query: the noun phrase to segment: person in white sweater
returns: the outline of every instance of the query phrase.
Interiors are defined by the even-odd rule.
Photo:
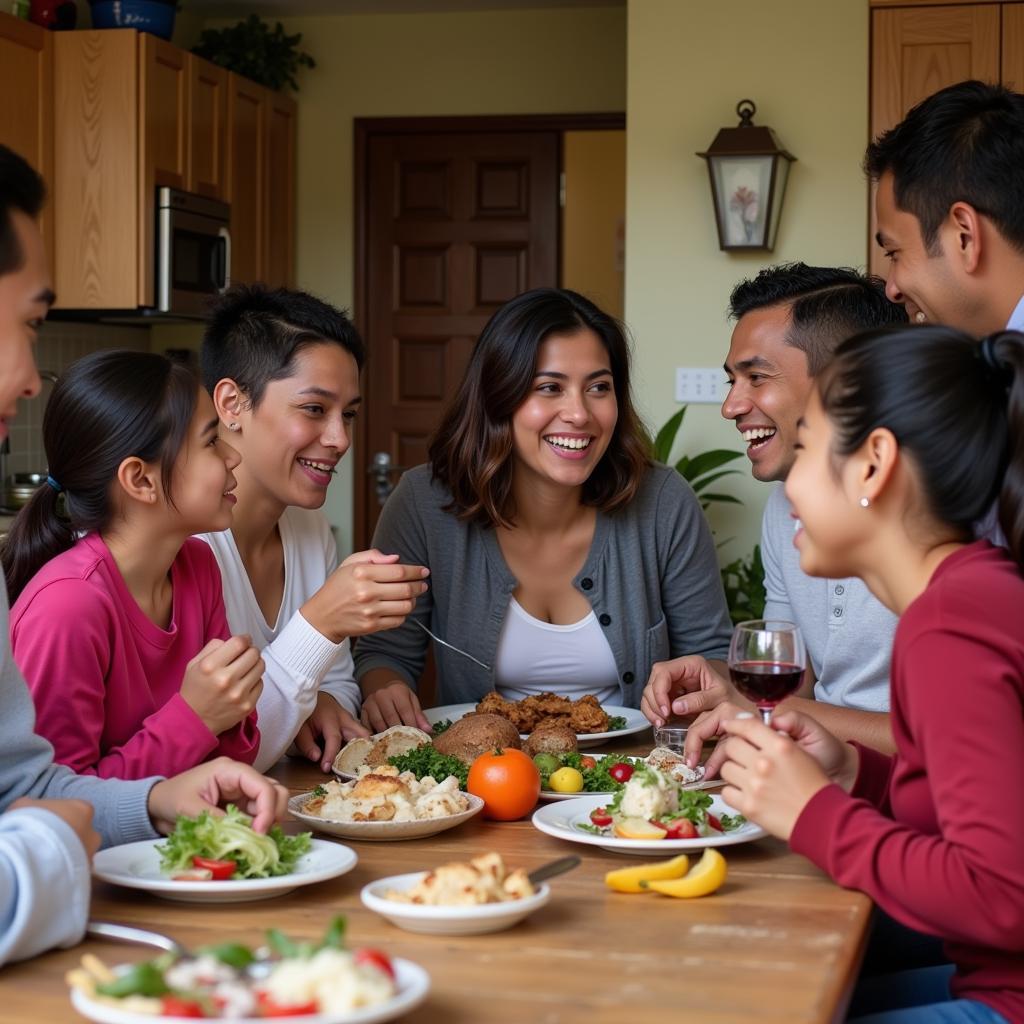
[[[397,564],[397,558],[372,551],[353,554],[340,565],[328,522],[320,511],[338,464],[350,446],[350,428],[360,404],[359,373],[364,357],[363,343],[346,315],[305,292],[242,285],[231,288],[210,310],[201,350],[202,380],[213,397],[226,439],[243,457],[235,471],[237,502],[230,531],[202,536],[214,551],[223,577],[225,602],[230,630],[251,636],[265,660],[264,688],[257,707],[262,742],[256,768],[274,763],[294,740],[299,751],[327,772],[344,740],[369,734],[360,722],[360,690],[355,682],[348,638],[401,625],[426,587],[427,568]]]
[[[0,965],[34,956],[54,946],[70,946],[81,939],[87,922],[90,892],[90,861],[97,848],[156,837],[158,831],[170,831],[178,814],[192,815],[230,801],[254,816],[254,827],[265,832],[284,812],[288,791],[247,766],[219,757],[170,779],[152,778],[130,781],[81,776],[53,762],[53,747],[34,732],[34,706],[10,650],[7,593],[0,587]],[[41,234],[36,222],[45,197],[44,183],[24,159],[0,144],[0,440],[7,434],[7,423],[16,413],[18,399],[36,397],[41,383],[33,359],[33,344],[54,297]]]

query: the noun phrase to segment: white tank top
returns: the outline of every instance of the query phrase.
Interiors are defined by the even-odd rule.
[[[513,597],[500,634],[495,662],[496,690],[508,700],[520,700],[537,693],[552,691],[572,699],[589,694],[595,695],[601,703],[615,703],[620,693],[618,674],[612,651],[593,610],[583,619],[574,624],[558,625],[544,622],[530,615]]]

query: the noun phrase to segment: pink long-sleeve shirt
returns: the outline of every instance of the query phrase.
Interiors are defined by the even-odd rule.
[[[31,690],[37,713],[36,730],[53,744],[56,760],[83,774],[130,779],[176,774],[220,754],[252,764],[260,745],[255,712],[235,726],[216,736],[181,696],[180,689],[188,662],[212,639],[229,638],[219,570],[207,544],[188,539],[171,567],[172,613],[168,629],[159,628],[139,609],[103,539],[92,533],[42,567],[20,595],[11,612],[11,641],[14,657]]]
[[[841,885],[863,891],[894,918],[913,929],[945,939],[947,954],[958,968],[951,986],[954,996],[982,1001],[1013,1022],[1024,1022],[1024,617],[1024,581],[1004,550],[979,540],[942,561],[924,592],[907,608],[896,629],[892,662],[892,727],[897,753],[892,757],[861,747],[859,776],[850,795],[834,784],[816,793],[802,813],[790,838],[792,848],[815,862]]]

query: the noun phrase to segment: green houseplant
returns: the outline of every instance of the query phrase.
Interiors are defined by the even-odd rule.
[[[199,56],[275,90],[280,90],[286,85],[297,91],[296,75],[301,67],[315,68],[316,64],[311,55],[297,48],[302,38],[301,34],[287,35],[281,23],[277,22],[273,29],[255,14],[251,14],[243,21],[225,29],[204,29],[193,52]]]
[[[751,554],[737,559],[720,569],[731,618],[734,623],[762,617],[765,603],[764,574],[759,544]],[[741,500],[733,495],[708,489],[717,481],[728,475],[740,473],[736,468],[723,468],[743,456],[742,452],[719,449],[714,449],[692,456],[683,455],[673,466],[690,484],[705,510],[713,503],[742,504]],[[683,405],[659,431],[654,443],[654,458],[668,465],[687,407]]]

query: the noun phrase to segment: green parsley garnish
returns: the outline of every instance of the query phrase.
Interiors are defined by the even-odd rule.
[[[451,720],[445,719],[433,723],[431,730],[433,736],[436,737],[445,732],[452,724]]]
[[[606,732],[607,731],[615,731],[625,729],[627,726],[627,719],[623,716],[610,716]]]
[[[430,744],[425,744],[406,753],[389,758],[388,763],[398,768],[400,772],[410,771],[419,779],[430,776],[439,782],[452,775],[457,778],[461,789],[466,790],[469,767],[457,758],[442,754]]]

